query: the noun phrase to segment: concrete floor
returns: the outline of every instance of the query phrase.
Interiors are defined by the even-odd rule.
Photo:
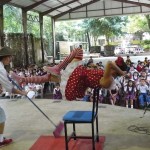
[[[122,107],[103,104],[100,104],[99,111],[99,129],[100,135],[106,136],[106,142],[105,140],[104,150],[150,150],[150,135],[141,134],[128,131],[128,127],[131,125],[136,125],[140,127],[146,127],[150,130],[150,111],[147,112],[144,118],[140,118],[143,114],[143,110],[129,109]],[[34,107],[32,103],[25,99],[13,100],[4,100],[0,99],[0,106],[4,108],[7,115],[7,120],[5,130],[5,136],[13,138],[14,142],[6,147],[1,148],[1,150],[28,150],[35,142],[40,135],[52,135],[53,130],[55,129],[49,121]],[[38,99],[33,101],[57,124],[62,118],[65,113],[70,110],[84,110],[82,109],[89,110],[91,107],[91,103],[85,102],[73,101],[71,102],[67,101],[63,101],[59,102],[48,99]],[[80,128],[78,125],[77,130],[81,135],[85,134],[86,136],[90,134],[90,125],[80,125]]]

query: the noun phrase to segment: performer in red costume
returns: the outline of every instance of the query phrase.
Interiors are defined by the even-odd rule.
[[[104,71],[100,69],[90,69],[82,65],[77,66],[69,75],[67,79],[67,76],[64,77],[63,80],[67,80],[66,85],[65,92],[65,96],[67,100],[74,100],[77,98],[81,98],[84,96],[85,92],[85,91],[88,87],[92,88],[99,87],[107,88],[107,89],[112,87],[114,83],[114,77],[119,76],[125,75],[125,72],[120,69],[116,64],[110,61],[106,64],[105,71]],[[57,82],[58,82],[56,77],[61,75],[60,71],[64,68],[67,68],[64,72],[68,70],[67,66],[70,62],[70,66],[78,60],[75,59],[82,60],[83,54],[83,53],[82,49],[78,48],[78,49],[73,50],[71,54],[67,57],[64,60],[64,61],[57,65],[53,67],[44,67],[44,68],[48,73],[47,75],[38,77],[37,76],[33,77],[20,77],[16,75],[13,72],[12,77],[18,81],[29,83],[37,83],[41,82],[54,81],[52,77],[54,77],[56,83]],[[65,87],[64,85],[63,88]]]
[[[81,98],[84,96],[85,92],[85,91],[88,87],[91,88],[99,87],[100,88],[102,87],[108,89],[112,87],[115,84],[114,77],[119,76],[125,75],[125,71],[124,73],[120,68],[116,66],[116,64],[110,61],[109,61],[106,66],[105,71],[104,71],[100,69],[89,69],[86,67],[82,65],[79,66],[73,71],[68,80],[65,91],[65,95],[67,100],[74,100],[77,98]]]

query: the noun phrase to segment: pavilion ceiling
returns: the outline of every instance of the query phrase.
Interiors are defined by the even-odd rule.
[[[0,4],[8,4],[19,7],[25,10],[25,11],[29,11],[30,10],[39,12],[42,16],[47,15],[52,17],[57,21],[61,20],[78,19],[88,18],[95,17],[111,16],[118,15],[140,14],[150,13],[150,0],[0,0]]]

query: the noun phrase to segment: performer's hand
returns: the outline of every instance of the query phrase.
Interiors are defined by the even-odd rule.
[[[29,92],[23,91],[22,90],[22,95],[26,96],[28,93]]]

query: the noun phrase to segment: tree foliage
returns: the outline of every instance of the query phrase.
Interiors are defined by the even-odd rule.
[[[127,21],[127,17],[121,17],[115,16],[117,17],[106,17],[102,18],[92,19],[87,20],[87,19],[84,21],[83,28],[85,28],[85,31],[87,31],[94,37],[95,45],[96,45],[97,38],[102,35],[105,35],[108,45],[109,45],[110,38],[113,36],[116,36],[122,34],[122,27],[126,25]]]
[[[23,31],[22,28],[22,20],[21,9],[19,9],[19,8],[8,5],[4,5],[4,32],[7,33],[21,33]]]
[[[124,29],[125,32],[136,35],[138,38],[139,36],[140,42],[141,42],[143,38],[143,33],[145,32],[149,32],[150,30],[150,19],[149,17],[150,15],[146,14],[148,15],[132,15],[128,16],[128,22],[125,28]]]
[[[23,32],[22,21],[22,13],[21,9],[10,5],[4,5],[4,32],[9,33],[21,33]],[[40,37],[40,29],[39,22],[38,17],[39,19],[39,14],[35,12],[29,11],[27,14],[28,17],[27,22],[27,33],[31,33],[34,34],[35,37]],[[50,17],[44,17],[44,37],[48,38],[51,35],[48,35],[52,32],[51,28],[51,24]],[[33,18],[37,18],[37,20],[32,20],[29,16],[29,15]]]
[[[56,22],[56,35],[59,35],[60,38],[66,41],[83,41],[84,37],[83,39],[84,32],[82,28],[80,27],[79,22],[81,23],[83,21],[62,21],[60,22]],[[59,40],[58,37],[57,40]]]
[[[128,22],[125,28],[124,29],[125,32],[129,33],[144,32],[148,31],[149,30],[148,26],[147,21],[144,15],[130,15],[132,16],[128,16]]]
[[[149,30],[150,32],[150,14],[146,14],[145,16],[146,18]]]

